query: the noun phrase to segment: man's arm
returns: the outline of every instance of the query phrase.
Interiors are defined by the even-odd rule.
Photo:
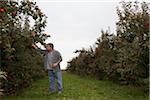
[[[39,52],[43,54],[46,54],[46,50],[41,50],[43,49],[38,48],[38,46],[34,44],[32,44],[32,47]]]
[[[52,65],[53,69],[54,68],[62,61],[60,59],[59,61],[53,64]]]
[[[58,53],[55,55],[59,57],[57,58],[59,58],[57,62],[53,63],[52,66],[53,68],[57,67],[58,64],[62,61],[62,57],[60,53],[57,51],[56,52]]]

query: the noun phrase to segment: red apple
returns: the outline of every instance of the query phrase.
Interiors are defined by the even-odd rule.
[[[5,11],[5,9],[4,8],[0,8],[0,13],[6,12]]]
[[[149,22],[145,22],[147,23],[144,23],[144,27],[148,29],[149,27]]]
[[[12,16],[16,16],[17,14],[17,12],[15,10],[13,13],[12,11]]]

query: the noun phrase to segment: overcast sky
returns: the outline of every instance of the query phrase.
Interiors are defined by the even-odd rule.
[[[37,4],[46,15],[48,18],[47,17],[47,22],[46,33],[50,33],[48,34],[52,36],[45,42],[50,42],[54,43],[56,51],[57,50],[61,52],[63,58],[63,62],[61,63],[61,67],[62,69],[66,68],[67,64],[67,60],[68,61],[73,57],[77,55],[73,53],[76,49],[87,48],[91,45],[95,45],[94,44],[96,40],[100,35],[101,28],[102,29],[106,30],[109,26],[112,33],[115,33],[115,28],[116,30],[115,24],[117,20],[116,8],[121,0],[34,0],[38,3]]]

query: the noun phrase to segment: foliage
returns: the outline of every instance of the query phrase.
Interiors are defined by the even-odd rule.
[[[0,80],[5,79],[6,81],[6,75],[7,77],[6,72],[0,71]],[[2,83],[0,82],[0,98],[3,94],[4,89],[3,91],[3,89],[1,89],[2,85],[1,87]]]
[[[95,51],[94,49],[94,56],[92,51],[88,53],[90,54],[86,54],[87,50],[79,50],[79,56],[71,60],[68,65],[68,70],[82,75],[87,74],[98,77],[100,79],[105,78],[110,79],[116,82],[120,82],[122,84],[131,84],[129,83],[136,84],[142,86],[147,86],[148,88],[148,81],[144,81],[142,80],[147,80],[149,76],[149,55],[148,57],[149,49],[149,19],[150,11],[148,7],[148,4],[144,2],[140,4],[141,3],[135,2],[122,2],[120,7],[117,8],[117,12],[119,19],[117,23],[116,24],[117,28],[116,33],[118,34],[112,34],[107,31],[106,32],[102,31],[101,32],[101,37],[97,39]],[[93,56],[92,58],[90,55],[91,53]]]
[[[1,67],[2,71],[7,72],[7,80],[2,81],[3,83],[3,87],[5,91],[5,93],[15,93],[17,89],[18,90],[29,85],[30,85],[33,80],[33,79],[38,78],[44,75],[44,72],[42,66],[42,57],[35,52],[31,47],[31,44],[35,42],[39,42],[43,44],[44,40],[48,37],[45,33],[44,35],[44,29],[46,25],[46,17],[35,3],[28,0],[19,1],[5,0],[4,1],[0,1],[0,33],[1,37],[0,38],[1,58]]]

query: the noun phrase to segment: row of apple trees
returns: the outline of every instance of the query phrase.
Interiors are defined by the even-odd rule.
[[[150,35],[149,25],[150,21],[149,20],[150,13],[149,4],[144,2],[143,3],[133,2],[121,2],[121,6],[117,7],[118,20],[116,24],[117,29],[116,30],[116,34],[112,34],[108,31],[101,31],[101,37],[97,39],[94,50],[92,47],[88,50],[84,49],[78,50],[74,53],[79,53],[79,55],[71,60],[68,64],[68,70],[71,72],[81,75],[90,75],[96,77],[100,79],[109,79],[122,84],[137,84],[135,85],[140,86],[146,91],[148,90],[149,70],[149,33]]]
[[[45,74],[42,67],[42,56],[40,56],[33,48],[32,50],[31,44],[37,42],[43,43],[48,37],[45,33],[44,35],[44,29],[46,25],[46,16],[42,12],[35,2],[32,2],[28,0],[17,1],[13,0],[1,0],[0,3],[0,51],[1,55],[0,64],[1,62],[0,71],[1,73],[5,73],[5,75],[2,75],[7,79],[1,78],[1,82],[0,86],[4,91],[3,92],[7,94],[12,94],[16,93],[16,91],[26,87],[30,85],[33,81],[45,75]]]

